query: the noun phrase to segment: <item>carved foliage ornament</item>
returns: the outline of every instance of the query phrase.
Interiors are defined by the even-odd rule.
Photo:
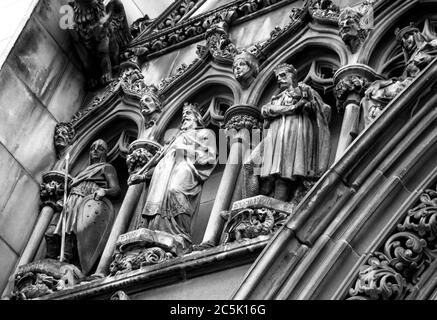
[[[363,97],[366,89],[368,88],[369,84],[368,80],[362,77],[356,75],[352,75],[340,80],[337,84],[335,89],[337,101],[337,106],[339,110],[343,111],[345,106],[344,105],[348,98],[351,93],[357,94],[361,97]]]
[[[373,300],[397,300],[404,299],[419,280],[419,278],[423,273],[436,258],[436,245],[435,241],[437,234],[437,194],[436,190],[425,190],[420,196],[418,205],[408,211],[407,217],[397,227],[398,231],[387,240],[383,247],[383,252],[377,252],[370,255],[366,264],[362,266],[355,284],[349,291],[350,296],[348,300],[364,299]]]
[[[225,11],[218,13],[212,17],[206,22],[209,26],[205,34],[208,49],[214,58],[221,58],[223,59],[228,58],[232,58],[237,52],[235,45],[231,41],[228,33],[229,29],[229,25],[236,16],[236,6]]]
[[[251,130],[255,130],[260,128],[260,123],[258,119],[252,116],[248,115],[240,114],[238,114],[234,116],[226,123],[225,128],[228,130],[234,130],[238,131],[244,129]]]

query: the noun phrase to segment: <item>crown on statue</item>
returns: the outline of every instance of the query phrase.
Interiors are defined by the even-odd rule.
[[[401,41],[405,35],[411,33],[420,32],[420,30],[415,26],[414,22],[410,22],[410,25],[403,28],[402,29],[398,28],[395,31],[396,39],[399,41]]]
[[[297,75],[297,71],[295,67],[291,64],[289,64],[283,63],[285,64],[281,64],[274,68],[274,70],[275,74],[279,74],[281,72],[286,71],[284,72],[289,72],[295,75]]]
[[[199,105],[197,103],[193,103],[185,102],[183,108],[183,113],[191,111],[192,112],[197,115],[201,116],[201,114],[199,110]]]

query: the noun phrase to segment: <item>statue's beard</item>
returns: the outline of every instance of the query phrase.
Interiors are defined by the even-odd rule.
[[[186,119],[188,120],[184,120],[181,126],[181,130],[186,131],[184,130],[195,129],[197,126],[196,122]]]

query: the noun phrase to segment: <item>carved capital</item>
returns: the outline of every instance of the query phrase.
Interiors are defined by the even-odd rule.
[[[52,208],[57,212],[62,210],[62,206],[58,203],[62,198],[64,194],[65,178],[65,173],[58,171],[51,171],[43,175],[43,181],[40,187],[40,192],[41,206],[43,207],[48,206]],[[68,184],[70,184],[73,178],[70,176],[68,176]]]
[[[336,85],[335,90],[337,102],[337,106],[339,110],[343,111],[345,106],[348,101],[358,104],[363,96],[369,84],[367,80],[361,76],[355,75],[350,75],[338,81]],[[351,97],[354,95],[356,97]]]
[[[246,105],[235,105],[228,109],[225,114],[224,118],[225,124],[225,128],[228,130],[235,130],[239,131],[243,129],[252,130],[261,129],[260,121],[261,117],[260,111],[256,108],[252,106]]]
[[[337,100],[337,107],[341,113],[347,105],[347,104],[352,103],[359,105],[361,100],[364,96],[365,92],[369,86],[374,80],[382,78],[371,68],[365,65],[359,64],[354,65],[349,65],[341,68],[336,72],[334,76],[335,92]]]
[[[127,157],[126,162],[128,169],[130,175],[134,174],[146,165],[151,159],[162,147],[161,145],[153,141],[147,140],[137,140],[132,142],[129,148],[129,153]]]

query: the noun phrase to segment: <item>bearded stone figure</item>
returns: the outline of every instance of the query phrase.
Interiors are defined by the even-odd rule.
[[[58,259],[60,253],[63,228],[62,216],[66,213],[65,261],[79,266],[84,274],[89,273],[102,252],[111,228],[114,215],[112,204],[105,198],[114,198],[120,195],[120,190],[117,173],[114,167],[106,162],[106,157],[108,149],[107,144],[102,140],[97,140],[91,146],[89,154],[89,166],[77,174],[69,187],[69,194],[63,211],[55,215],[46,233],[47,258]]]
[[[234,57],[233,68],[233,72],[236,79],[241,85],[243,89],[248,88],[253,81],[257,76],[259,72],[259,64],[256,58],[251,54],[245,51],[242,51]]]
[[[75,44],[76,50],[86,70],[90,87],[93,88],[99,84],[104,85],[113,80],[113,72],[119,65],[119,58],[122,48],[132,39],[123,4],[120,0],[110,0],[105,8],[103,0],[75,0],[72,4],[74,11],[74,28],[72,34]]]
[[[260,194],[270,196],[285,202],[292,200],[294,204],[300,201],[303,195],[324,172],[328,166],[330,151],[330,134],[329,125],[331,113],[331,109],[312,88],[305,84],[297,82],[297,71],[292,65],[282,64],[275,68],[275,74],[281,91],[272,97],[270,103],[263,106],[261,112],[264,119],[264,138],[244,164],[244,173],[245,184],[244,197],[252,197]]]
[[[404,54],[406,66],[401,77],[392,78],[388,80],[378,80],[373,83],[366,92],[364,97],[361,102],[362,110],[362,116],[364,120],[365,127],[367,127],[380,115],[387,105],[405,89],[408,87],[417,76],[437,55],[437,40],[428,41],[424,35],[412,23],[410,25],[400,30],[396,30],[396,36],[399,43],[401,44]]]
[[[183,109],[182,122],[180,131],[173,141],[167,146],[163,156],[153,171],[151,180],[146,202],[142,212],[142,221],[138,228],[144,228],[155,231],[162,231],[179,238],[183,246],[184,251],[189,251],[192,246],[191,224],[195,215],[198,211],[203,183],[205,182],[213,171],[217,163],[216,141],[214,132],[206,127],[201,115],[196,106],[192,104],[186,104]],[[132,175],[129,180],[129,184],[136,184],[146,180],[146,175]]]

